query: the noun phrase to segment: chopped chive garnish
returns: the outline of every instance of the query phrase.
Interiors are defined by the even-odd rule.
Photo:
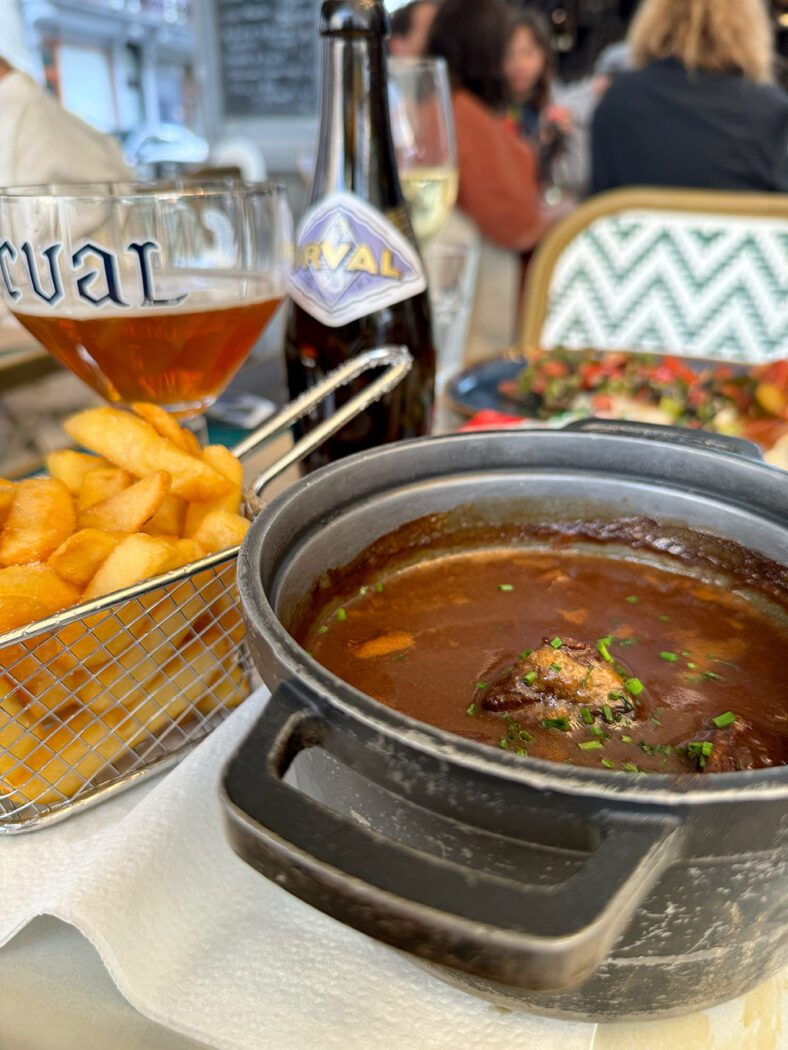
[[[601,758],[601,765],[608,769],[616,769],[616,763],[608,758]]]
[[[665,614],[661,614],[658,618],[660,622],[667,623],[665,622],[670,622],[671,617]]]
[[[598,740],[592,740],[579,743],[577,745],[580,750],[587,751],[598,750],[603,748],[604,746],[602,742]]]
[[[633,739],[631,736],[627,735],[622,735],[621,740],[623,743],[627,744],[631,744],[633,743]]]
[[[525,684],[532,685],[537,677],[537,671],[532,671],[522,677]]]
[[[716,727],[721,729],[734,724],[736,720],[736,716],[733,712],[729,711],[712,719],[712,721]]]
[[[519,734],[519,739],[526,743],[531,743],[534,739],[532,734],[525,730],[520,730]]]
[[[555,637],[550,641],[550,646],[554,649],[559,649],[563,644],[563,640],[559,637]]]
[[[319,628],[318,634],[324,634],[328,633],[329,628],[325,625],[324,625]]]
[[[498,589],[502,592],[506,592],[506,593],[514,591],[514,586],[510,584],[499,584]]]
[[[621,767],[625,771],[635,773],[641,773],[640,769],[633,763],[626,763]]]
[[[533,651],[532,649],[524,649],[519,655],[519,659],[522,660],[528,659],[532,655]]]
[[[589,668],[586,673],[581,683],[581,687],[584,688],[588,685],[592,672],[593,668]]]
[[[605,704],[602,709],[604,718],[606,722],[612,724],[614,720],[612,710],[609,704]]]
[[[694,670],[697,668],[697,664],[693,662],[689,662],[688,661],[687,666],[690,670]]]
[[[630,595],[625,598],[625,601],[631,604],[635,604],[639,602],[640,598],[635,595]]]
[[[613,691],[608,694],[608,699],[613,702],[624,701],[626,700],[625,696],[621,693]]]
[[[716,673],[711,671],[703,671],[703,678],[713,681],[722,681],[722,676]]]
[[[381,582],[379,582],[375,584],[375,591],[378,593],[382,593],[384,590],[384,584]]]
[[[707,764],[708,758],[713,754],[714,744],[710,741],[694,741],[687,744],[687,752],[688,756],[697,758],[699,769],[704,769]]]
[[[347,621],[347,612],[343,607],[337,610],[336,616],[339,621]]]
[[[595,735],[599,737],[605,737],[606,735],[604,731],[601,726],[597,725],[590,726],[590,731]]]
[[[359,594],[362,596],[366,596],[369,592],[370,588],[367,586],[361,586],[359,590]]]
[[[522,748],[517,748],[515,754],[522,757],[527,757],[528,753],[526,749]]]
[[[393,655],[393,660],[396,662],[401,662],[407,659],[408,653],[404,652]]]
[[[561,670],[561,665],[555,662],[552,662],[549,669],[555,672],[560,672]]]
[[[678,659],[678,654],[668,651],[664,651],[659,654],[661,659],[668,662],[676,662]]]
[[[637,678],[631,678],[626,680],[624,684],[626,689],[631,695],[636,696],[640,695],[644,690],[644,684]]]
[[[613,658],[609,652],[608,647],[612,642],[612,636],[607,636],[597,641],[597,650],[606,662],[613,663]]]
[[[593,725],[594,721],[594,717],[591,711],[588,707],[583,707],[581,710],[581,715],[583,722],[587,725]]]
[[[479,708],[478,704],[472,703],[466,708],[466,714],[469,716],[474,717],[478,714]]]
[[[655,726],[660,727],[662,726],[661,715],[661,711],[657,711],[651,716],[650,720]]]
[[[509,740],[506,738],[502,738],[499,742],[499,747],[502,749],[509,749]]]
[[[475,688],[478,690],[483,690],[487,688],[488,688],[488,683],[483,681],[478,681],[476,684]]]
[[[571,728],[570,719],[563,717],[558,718],[549,718],[541,720],[541,727],[548,729],[556,729],[565,732],[569,732]]]
[[[631,637],[629,638],[625,638],[618,640],[618,644],[622,647],[630,647],[635,645],[638,643],[638,639],[635,637]]]
[[[686,679],[687,683],[692,684],[697,684],[703,681],[702,675],[698,674],[687,675]]]
[[[687,650],[682,650],[681,652],[681,656],[687,658],[691,656],[691,652]]]

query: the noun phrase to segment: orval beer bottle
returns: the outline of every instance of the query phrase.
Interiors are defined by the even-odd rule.
[[[385,48],[389,20],[381,0],[324,0],[319,27],[324,44],[319,148],[310,205],[298,232],[286,345],[286,361],[291,397],[297,396],[346,360],[370,348],[386,344],[406,345],[415,359],[411,373],[396,390],[348,425],[306,463],[307,471],[361,449],[428,433],[433,405],[435,358],[425,271],[412,230],[398,175],[390,124]],[[298,426],[302,433],[318,423],[332,409],[331,404]],[[339,403],[370,381],[368,377],[334,395]]]

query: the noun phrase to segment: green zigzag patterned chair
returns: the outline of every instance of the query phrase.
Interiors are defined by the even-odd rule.
[[[788,357],[788,197],[681,190],[633,189],[613,191],[586,202],[547,237],[532,261],[524,305],[522,345],[654,352],[760,364]]]

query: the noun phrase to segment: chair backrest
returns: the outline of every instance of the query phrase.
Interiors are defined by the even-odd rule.
[[[526,347],[643,351],[752,363],[768,362],[788,357],[788,196],[653,189],[616,190],[588,201],[553,230],[540,247],[530,267],[524,306],[522,345]]]

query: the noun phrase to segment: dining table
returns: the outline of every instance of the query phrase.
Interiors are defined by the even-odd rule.
[[[176,768],[146,779],[94,809],[25,836],[0,836],[0,1043],[2,1050],[188,1050],[202,1046],[231,1050],[309,1050],[313,1048],[451,1050],[455,1047],[560,1050],[782,1050],[788,1047],[788,974],[781,974],[736,1000],[690,1016],[634,1023],[589,1024],[546,1019],[482,1000],[445,982],[418,963],[345,928],[292,899],[232,857],[213,798],[223,767],[249,720],[267,697],[260,690]],[[153,905],[135,893],[166,881],[183,872],[182,885],[164,887],[159,905],[187,915],[190,900],[215,891],[211,879],[237,879],[225,898],[212,896],[201,940],[191,943],[188,956],[176,949],[178,928],[162,931],[162,944],[171,955],[172,967],[151,948],[151,965],[162,967],[159,981],[146,972],[140,938],[157,939],[156,925],[147,913]],[[57,868],[71,857],[86,864],[86,884],[103,898],[112,888],[102,885],[102,866],[123,892],[114,903],[115,917],[97,917],[79,884],[60,895],[52,890],[70,874]],[[241,380],[246,388],[281,401],[285,392],[280,360],[253,361]],[[37,350],[29,348],[0,362],[0,390],[14,369],[36,368]],[[147,856],[126,870],[117,853],[141,835]],[[195,864],[191,821],[200,820],[208,813],[199,865]],[[252,473],[283,452],[289,437],[258,455]],[[25,897],[17,881],[39,880],[49,864],[54,870]],[[440,429],[452,429],[459,421],[443,405]],[[235,959],[254,961],[254,974],[239,972]],[[305,930],[314,930],[316,945],[299,941]],[[198,916],[181,917],[191,936]],[[222,943],[228,914],[232,944]],[[321,969],[312,957],[324,952],[326,965]],[[284,948],[297,940],[303,954]],[[251,1024],[258,1025],[257,1037],[248,1035]],[[172,990],[181,985],[185,1002]]]

